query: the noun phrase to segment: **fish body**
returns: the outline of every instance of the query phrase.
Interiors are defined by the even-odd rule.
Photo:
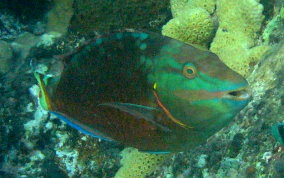
[[[206,141],[209,137],[228,124],[231,120],[250,100],[250,96],[246,89],[248,85],[245,79],[222,63],[216,55],[208,51],[202,50],[173,39],[153,33],[133,32],[122,32],[101,37],[90,42],[64,58],[65,66],[60,77],[46,82],[37,77],[41,87],[43,101],[49,101],[45,106],[51,113],[56,115],[77,129],[87,134],[104,139],[116,141],[128,146],[135,147],[142,151],[159,152],[174,152],[188,150]]]

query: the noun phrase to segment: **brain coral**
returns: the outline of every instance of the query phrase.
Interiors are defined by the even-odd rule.
[[[257,62],[262,55],[268,50],[268,46],[261,44],[257,39],[261,36],[257,33],[259,32],[263,22],[264,16],[262,15],[263,7],[257,0],[236,0],[232,1],[224,0],[217,0],[217,15],[219,19],[219,27],[217,31],[216,35],[211,45],[210,50],[214,52],[230,67],[238,72],[244,76],[248,75],[250,71],[250,67]]]
[[[140,152],[136,149],[131,148],[127,148],[122,151],[122,157],[121,164],[123,165],[116,174],[114,178],[143,178],[154,171],[156,168],[164,162],[164,160],[171,156],[171,154],[152,154],[148,153]]]

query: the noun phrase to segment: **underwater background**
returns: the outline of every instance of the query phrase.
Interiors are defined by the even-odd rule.
[[[146,177],[150,178],[163,177],[171,178],[204,177],[208,178],[223,177],[284,177],[284,16],[284,0],[278,0],[28,0],[0,0],[0,177],[117,177]],[[230,124],[208,139],[207,143],[185,152],[165,155],[161,154],[155,155],[138,151],[113,142],[108,142],[85,135],[72,128],[43,109],[38,103],[39,89],[30,64],[31,60],[36,60],[38,64],[37,71],[44,75],[52,71],[56,73],[57,68],[52,68],[57,61],[53,56],[70,53],[90,39],[115,31],[120,31],[126,29],[133,29],[155,32],[211,51],[218,55],[225,64],[246,78],[250,85],[251,91],[253,97],[249,104],[238,114]]]

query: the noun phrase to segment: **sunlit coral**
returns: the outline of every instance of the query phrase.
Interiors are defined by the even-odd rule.
[[[126,148],[128,149],[123,150],[121,154],[123,158],[122,157],[121,164],[123,165],[116,174],[115,178],[135,178],[142,178],[151,173],[160,165],[164,162],[164,160],[170,156],[172,155],[170,154],[153,154],[142,152],[140,152],[136,149],[130,148]]]
[[[209,13],[205,10],[201,8],[193,8],[195,9],[188,8],[190,9],[185,9],[175,18],[169,21],[163,28],[162,34],[166,36],[168,36],[177,39],[186,43],[201,45],[203,46],[208,40],[212,34],[213,26],[213,22],[211,18]]]
[[[236,0],[232,1],[222,0],[171,0],[171,9],[174,18],[171,20],[164,26],[162,31],[163,35],[171,37],[182,41],[191,44],[206,46],[211,43],[211,46],[210,50],[217,54],[227,65],[244,76],[247,76],[253,67],[265,52],[269,49],[268,45],[263,45],[260,41],[260,33],[264,17],[262,13],[263,7],[258,0]],[[219,26],[212,44],[211,42],[214,31],[217,29],[213,29],[218,22]]]
[[[238,72],[244,76],[248,75],[252,66],[258,61],[268,48],[268,46],[262,44],[258,41],[260,28],[261,28],[264,16],[262,14],[263,8],[264,7],[255,0],[238,0],[234,1],[218,0],[217,3],[217,15],[219,19],[219,27],[217,30],[216,36],[211,44],[210,50],[214,52],[230,67]]]

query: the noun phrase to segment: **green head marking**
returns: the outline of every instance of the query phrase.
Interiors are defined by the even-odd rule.
[[[162,47],[159,55],[156,56],[155,71],[153,75],[148,79],[156,82],[156,89],[161,101],[174,117],[180,120],[181,122],[198,129],[205,127],[210,130],[214,131],[218,130],[222,127],[247,104],[250,98],[249,94],[245,89],[248,85],[245,79],[222,63],[216,55],[210,52],[197,49],[191,46],[187,45],[175,40],[169,40],[167,44]]]

